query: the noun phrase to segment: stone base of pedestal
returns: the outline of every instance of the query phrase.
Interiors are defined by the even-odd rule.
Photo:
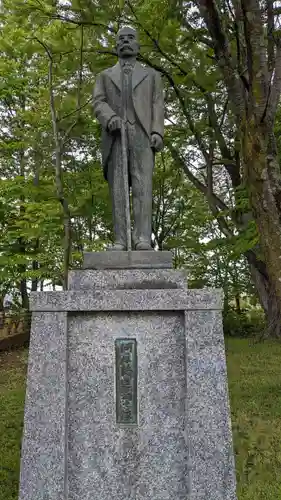
[[[217,289],[187,290],[184,272],[169,269],[87,270],[70,273],[70,290],[66,292],[45,292],[32,294],[31,305],[33,311],[21,470],[20,500],[167,500],[236,500],[234,466],[229,410],[226,368],[221,316],[222,294]]]
[[[168,251],[117,251],[93,252],[85,253],[84,256],[83,268],[86,269],[162,269],[172,268],[172,253]]]

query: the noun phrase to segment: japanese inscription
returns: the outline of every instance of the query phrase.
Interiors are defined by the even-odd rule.
[[[116,339],[115,343],[116,365],[116,422],[122,424],[137,424],[137,343],[135,339]]]

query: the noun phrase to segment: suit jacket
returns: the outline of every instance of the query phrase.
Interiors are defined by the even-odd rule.
[[[149,138],[152,133],[158,133],[163,139],[164,131],[164,104],[162,83],[160,74],[153,69],[143,66],[137,61],[132,74],[132,94],[134,107],[137,118]],[[93,102],[95,115],[102,126],[102,155],[103,167],[105,179],[107,179],[107,169],[114,138],[109,132],[107,128],[108,123],[111,118],[116,115],[122,118],[122,106],[121,99],[122,79],[120,62],[119,61],[116,65],[101,72],[97,77],[94,91]]]

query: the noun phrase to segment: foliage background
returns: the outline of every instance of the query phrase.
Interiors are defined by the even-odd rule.
[[[263,259],[259,246],[259,235],[250,210],[248,189],[242,178],[238,159],[237,127],[222,76],[214,60],[214,52],[195,2],[180,2],[168,0],[94,2],[89,0],[74,1],[4,0],[1,4],[0,19],[2,36],[0,40],[0,153],[0,283],[1,305],[8,293],[19,306],[28,309],[29,290],[67,288],[68,268],[80,266],[83,250],[102,250],[112,239],[111,211],[107,187],[102,177],[99,146],[100,128],[92,114],[91,97],[96,75],[105,68],[115,63],[115,33],[122,24],[134,25],[139,30],[141,46],[140,60],[161,72],[165,89],[166,115],[165,151],[157,159],[154,178],[153,243],[159,249],[166,248],[173,252],[175,267],[186,267],[190,287],[214,286],[224,288],[226,332],[232,333],[231,322],[236,321],[238,331],[245,332],[253,314],[256,319],[255,330],[263,329],[262,292],[254,279],[249,258]],[[228,21],[229,11],[222,1],[222,11],[230,38],[232,31]],[[276,131],[280,126],[280,114],[276,113]]]

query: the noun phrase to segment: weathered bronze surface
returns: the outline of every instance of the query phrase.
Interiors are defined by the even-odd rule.
[[[135,339],[123,339],[116,339],[115,343],[116,363],[116,422],[122,424],[137,424],[137,347],[137,343]]]
[[[132,236],[134,250],[151,250],[152,214],[152,179],[155,160],[155,153],[163,148],[164,122],[164,97],[161,77],[159,73],[152,68],[144,66],[137,61],[137,56],[140,48],[137,32],[129,27],[123,27],[117,34],[116,46],[118,61],[116,65],[101,72],[96,79],[93,100],[94,112],[102,128],[102,142],[101,146],[105,179],[108,181],[112,203],[113,220],[115,244],[109,249],[119,251],[131,250],[130,245],[131,222],[129,197],[131,186],[132,200],[133,229]]]

